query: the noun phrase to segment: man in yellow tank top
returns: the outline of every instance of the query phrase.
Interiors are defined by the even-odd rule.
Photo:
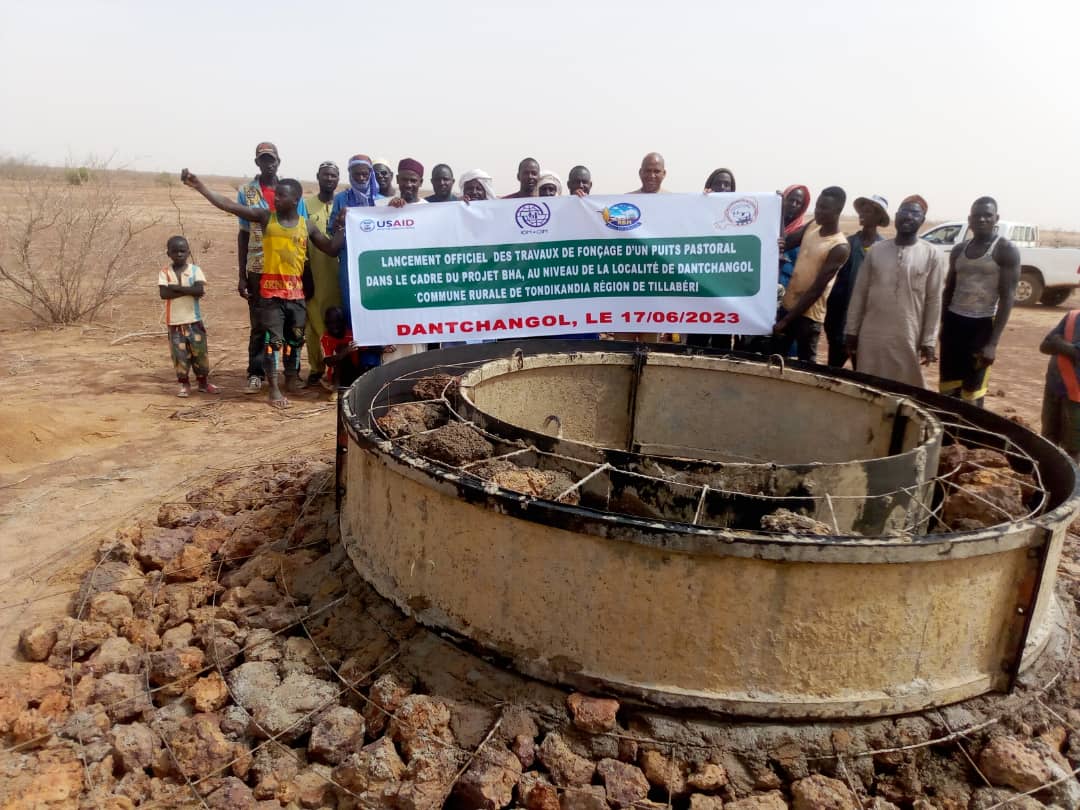
[[[774,352],[786,357],[793,343],[796,347],[798,359],[805,362],[817,362],[817,349],[825,318],[828,294],[837,273],[849,257],[850,247],[846,237],[839,231],[839,219],[846,202],[846,193],[840,187],[828,187],[820,193],[815,207],[814,222],[786,236],[784,249],[789,250],[797,245],[801,248],[782,302],[778,320],[774,328]]]
[[[334,225],[334,237],[330,238],[313,222],[300,215],[297,209],[303,194],[302,185],[296,179],[280,179],[276,189],[274,210],[245,206],[208,189],[197,176],[185,169],[181,173],[182,182],[200,193],[216,207],[258,225],[262,229],[263,270],[260,276],[258,307],[259,321],[266,334],[267,348],[264,362],[271,406],[288,407],[289,403],[278,386],[277,369],[284,367],[287,390],[291,392],[299,389],[299,352],[304,343],[306,309],[302,281],[309,240],[325,253],[336,257],[344,242],[343,216]]]

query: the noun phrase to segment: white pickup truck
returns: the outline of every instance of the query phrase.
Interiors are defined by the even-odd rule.
[[[1064,248],[1038,247],[1039,235],[1038,226],[1002,221],[998,222],[997,233],[1011,240],[1019,249],[1021,261],[1021,278],[1017,288],[1016,304],[1030,306],[1040,303],[1050,306],[1061,305],[1080,283],[1080,249]],[[955,245],[971,237],[967,222],[949,222],[933,227],[920,237],[945,253],[946,257]]]

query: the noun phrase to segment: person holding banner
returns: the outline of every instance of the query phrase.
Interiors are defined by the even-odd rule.
[[[798,244],[799,252],[790,281],[782,301],[778,322],[774,325],[775,352],[785,357],[794,344],[798,359],[804,362],[816,362],[818,345],[826,312],[826,300],[836,274],[849,257],[850,249],[846,236],[839,231],[839,219],[846,202],[846,193],[840,187],[829,187],[822,191],[815,206],[814,223],[786,237],[785,246],[788,250]]]
[[[419,197],[419,190],[423,183],[424,166],[413,158],[405,158],[399,161],[397,175],[398,179],[399,195],[391,199],[381,199],[376,201],[376,206],[388,206],[396,208],[402,207],[407,204],[427,203],[426,199]]]
[[[511,194],[505,195],[504,199],[528,198],[537,196],[538,184],[540,173],[539,163],[533,158],[525,158],[519,164],[517,175],[519,190]]]
[[[438,164],[432,169],[431,183],[435,193],[425,198],[426,202],[432,203],[454,201],[460,199],[453,194],[454,178],[452,168],[446,164]]]
[[[710,174],[705,183],[705,193],[719,193],[734,192],[736,189],[736,184],[734,176],[730,169],[720,168],[715,170]]]
[[[257,307],[260,327],[266,335],[266,352],[263,356],[271,406],[286,408],[290,404],[278,387],[277,370],[283,367],[288,392],[299,390],[299,352],[304,343],[306,311],[302,281],[309,240],[328,255],[337,255],[344,243],[343,221],[334,222],[335,235],[330,239],[310,220],[297,211],[303,195],[302,185],[296,179],[280,179],[276,185],[274,210],[243,205],[208,189],[200,178],[185,168],[181,173],[181,181],[201,194],[217,208],[258,225],[262,231],[263,267],[259,279]]]
[[[572,168],[568,176],[567,187],[568,193],[583,197],[590,195],[593,183],[592,183],[590,171],[584,165],[579,165]]]
[[[467,203],[472,202],[498,199],[494,191],[492,175],[481,169],[474,169],[466,172],[460,177],[459,186],[462,200]]]
[[[411,158],[404,158],[399,161],[397,171],[399,195],[389,200],[384,199],[377,201],[376,205],[397,208],[412,204],[426,204],[427,200],[419,197],[419,190],[423,183],[424,167],[419,161]],[[394,356],[388,359],[395,359],[423,352],[429,347],[424,343],[401,345],[393,348],[387,347]]]
[[[356,154],[349,159],[347,169],[350,187],[334,196],[328,223],[336,223],[343,210],[347,208],[374,206],[377,200],[382,198],[374,172],[372,159],[364,154]],[[348,320],[350,305],[347,252],[344,244],[338,255],[338,279],[341,297],[341,304]],[[328,226],[327,234],[331,234]]]
[[[562,184],[558,177],[552,172],[545,171],[541,173],[538,183],[538,197],[562,196]]]
[[[666,175],[666,169],[663,156],[656,152],[650,152],[643,159],[638,172],[642,187],[628,193],[636,194],[641,193],[664,193],[661,187]]]

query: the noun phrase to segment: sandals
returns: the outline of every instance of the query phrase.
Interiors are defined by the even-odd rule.
[[[186,398],[190,396],[190,384],[186,383],[180,383],[178,393],[177,391],[177,396],[181,398]]]

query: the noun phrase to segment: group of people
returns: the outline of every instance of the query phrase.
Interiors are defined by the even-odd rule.
[[[1008,240],[996,236],[997,202],[982,196],[970,206],[970,236],[946,258],[917,236],[929,207],[920,195],[906,197],[895,211],[895,237],[886,240],[879,231],[891,224],[888,202],[878,194],[853,201],[861,229],[848,237],[839,230],[847,197],[836,185],[821,190],[812,209],[810,188],[796,183],[783,191],[777,316],[772,336],[689,335],[690,345],[740,349],[816,361],[821,333],[827,337],[827,362],[922,387],[924,366],[936,361],[940,341],[940,390],[981,405],[997,346],[1009,317],[1019,276],[1019,252]],[[426,349],[425,345],[356,347],[349,331],[349,279],[344,227],[344,211],[355,206],[401,206],[459,201],[470,203],[497,198],[491,174],[478,168],[456,177],[448,164],[438,164],[430,170],[431,196],[421,197],[426,168],[414,158],[400,159],[394,172],[387,160],[357,153],[345,165],[346,189],[338,191],[343,173],[334,161],[324,161],[316,171],[317,192],[305,198],[299,181],[279,177],[280,157],[274,143],[262,142],[254,150],[258,175],[239,189],[235,200],[211,191],[185,168],[181,179],[222,210],[238,217],[238,293],[248,301],[250,325],[246,391],[257,392],[266,384],[272,405],[287,406],[286,394],[303,386],[346,384],[393,352],[398,356]],[[188,246],[181,236],[171,238],[167,248],[170,264],[159,277],[181,397],[190,394],[189,371],[194,370],[199,390],[212,393],[199,305],[206,288],[202,270],[190,264]],[[504,198],[555,196],[565,193],[562,180],[527,157],[517,165],[517,189]],[[635,194],[662,193],[666,172],[663,156],[653,151],[641,161]],[[565,192],[583,197],[592,193],[590,170],[579,164],[566,177]],[[736,191],[734,171],[719,167],[702,184],[705,193]],[[309,372],[306,382],[300,380],[300,352],[306,348]],[[616,335],[631,340],[660,340],[662,335]],[[278,371],[284,372],[285,392],[278,385]]]

